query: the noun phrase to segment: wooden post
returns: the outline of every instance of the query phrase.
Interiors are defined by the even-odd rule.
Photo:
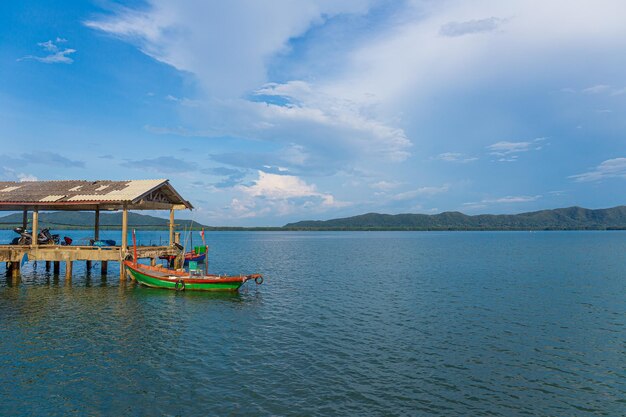
[[[128,222],[128,211],[126,206],[124,206],[122,214],[122,242],[120,254],[120,280],[124,281],[126,278],[126,273],[125,268],[123,262],[126,255],[127,248]]]
[[[48,271],[50,270],[50,261],[45,261],[45,270]]]
[[[107,273],[108,265],[108,261],[101,261],[101,275],[106,275]]]
[[[125,251],[127,250],[127,246],[128,242],[127,243],[128,227],[128,211],[126,207],[127,206],[124,206],[122,214],[122,238],[121,242],[122,250]]]
[[[22,226],[25,231],[27,228],[28,216],[27,214],[28,212],[25,208],[23,211],[23,219]]]
[[[20,262],[12,262],[11,265],[11,275],[13,279],[15,279],[19,278],[20,274]]]
[[[72,276],[72,272],[73,262],[71,261],[66,261],[65,264],[66,264],[65,275],[65,279],[67,280],[71,280]]]
[[[60,261],[53,261],[53,273],[56,275],[58,275],[60,271]]]
[[[184,263],[184,250],[181,250],[179,254],[180,255],[177,255],[174,261],[174,267],[175,269],[179,269],[183,267]],[[174,237],[174,242],[178,244],[180,244],[180,239],[181,235],[180,232],[175,232]]]
[[[92,266],[92,262],[89,260],[87,260],[86,263],[86,272],[89,273],[90,271]]]
[[[169,245],[171,246],[174,242],[174,209],[172,208],[170,209],[169,226]]]
[[[150,265],[152,266],[156,266],[156,258],[152,257],[154,258],[150,258]]]
[[[36,246],[38,245],[38,209],[36,206],[33,211],[32,232],[32,240],[31,245]]]
[[[100,215],[100,211],[98,206],[95,211],[95,216],[94,235],[94,240],[98,241],[99,239],[99,231]]]

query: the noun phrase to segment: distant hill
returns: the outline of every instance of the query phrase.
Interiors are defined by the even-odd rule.
[[[351,217],[320,221],[303,221],[287,224],[282,227],[212,227],[188,220],[176,219],[177,230],[188,229],[193,225],[194,229],[242,231],[249,230],[262,231],[325,230],[617,230],[626,229],[626,205],[612,208],[596,210],[574,207],[546,210],[510,215],[468,215],[458,212],[445,212],[433,215],[419,214],[401,214],[395,215],[371,213]],[[43,212],[39,214],[39,228],[62,229],[92,229],[94,225],[94,212]],[[128,216],[129,227],[144,230],[164,230],[168,228],[169,219],[130,212]],[[101,212],[100,217],[101,229],[121,229],[121,212]],[[14,213],[0,218],[0,229],[9,229],[22,224],[22,213]],[[29,225],[32,221],[32,213],[29,213]]]
[[[94,212],[71,212],[43,212],[39,214],[39,228],[47,227],[53,229],[90,229],[94,227],[94,223],[95,217]],[[129,212],[128,215],[128,223],[129,227],[154,230],[167,229],[169,224],[169,219]],[[112,213],[100,212],[100,225],[101,229],[121,229],[122,217],[122,212],[116,212]],[[0,228],[11,228],[22,225],[23,213],[14,213],[0,218]],[[201,228],[205,226],[189,220],[176,219],[177,229],[186,228],[188,230],[193,223],[193,228]],[[29,224],[32,224],[32,212],[29,212]]]
[[[433,215],[419,214],[402,214],[394,215],[371,213],[345,218],[334,219],[325,221],[301,221],[285,225],[283,229],[292,230],[599,230],[626,229],[626,205],[612,208],[595,210],[578,207],[561,208],[524,213],[512,215],[468,215],[458,212],[445,212]]]

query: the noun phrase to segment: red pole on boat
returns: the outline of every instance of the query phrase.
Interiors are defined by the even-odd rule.
[[[134,261],[135,267],[137,264],[137,250],[136,239],[135,230],[134,228],[132,233],[133,243],[133,247]]]

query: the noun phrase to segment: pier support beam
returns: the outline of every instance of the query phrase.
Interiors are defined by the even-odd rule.
[[[107,275],[108,263],[108,261],[101,261],[101,275]]]
[[[99,234],[100,213],[100,212],[99,208],[96,208],[95,212],[94,231],[94,240],[98,241],[100,239]]]
[[[25,231],[27,229],[28,217],[28,212],[25,208],[25,210],[23,210],[23,213],[22,226]]]
[[[169,245],[171,246],[174,242],[174,208],[170,209],[169,224]]]
[[[32,228],[32,240],[31,245],[35,247],[38,245],[38,209],[36,206],[33,211]]]
[[[94,241],[99,241],[100,239],[99,234],[100,212],[99,208],[95,208],[94,225]],[[91,272],[90,271],[92,267],[92,263],[90,260],[86,261],[86,266],[87,272]]]
[[[122,214],[122,240],[121,247],[122,245],[120,256],[121,256],[120,263],[120,280],[125,282],[126,276],[126,272],[125,268],[123,264],[127,250],[128,230],[128,211],[126,206],[124,206]]]
[[[18,262],[11,262],[11,277],[14,279],[16,279],[20,277],[20,263]]]
[[[45,261],[45,270],[48,271],[50,270],[50,261]]]
[[[66,261],[65,264],[66,264],[65,273],[65,279],[67,280],[71,280],[72,276],[72,272],[73,262],[71,261]]]
[[[58,261],[54,261],[53,264],[53,272],[56,276],[57,275],[60,273],[60,262]]]

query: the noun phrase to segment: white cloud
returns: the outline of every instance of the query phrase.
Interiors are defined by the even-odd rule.
[[[68,40],[57,37],[55,41],[50,40],[36,44],[49,54],[45,56],[38,56],[30,55],[22,57],[17,61],[26,60],[35,60],[41,62],[50,64],[57,63],[71,64],[74,60],[68,56],[76,52],[76,49],[67,48],[63,49],[59,48],[58,44],[67,42]]]
[[[586,94],[598,94],[608,92],[612,89],[609,85],[599,84],[600,85],[596,85],[583,89],[582,92]]]
[[[447,184],[439,187],[421,187],[417,189],[399,193],[393,196],[391,200],[401,201],[413,199],[419,197],[427,197],[447,192],[450,188]]]
[[[591,95],[604,95],[617,96],[621,95],[626,94],[626,88],[617,88],[607,84],[597,84],[580,90],[581,93]],[[576,93],[576,90],[570,87],[561,89],[562,92],[571,93]]]
[[[386,181],[382,180],[371,184],[370,185],[371,188],[383,191],[389,191],[398,187],[403,184],[401,183],[403,182],[395,181]]]
[[[269,83],[254,93],[258,96],[279,97],[288,101],[287,105],[280,105],[263,102],[257,104],[258,115],[268,127],[268,133],[274,135],[286,127],[287,136],[292,137],[293,132],[300,127],[309,125],[316,134],[310,141],[339,141],[360,153],[367,153],[399,161],[406,159],[409,155],[410,142],[403,129],[394,127],[369,115],[371,102],[357,102],[328,95],[323,89],[302,81],[291,81],[284,84]],[[299,132],[299,136],[307,136],[307,129]]]
[[[136,44],[147,54],[182,71],[195,75],[210,95],[224,97],[236,97],[254,89],[266,82],[266,66],[269,59],[276,54],[287,50],[289,40],[305,33],[310,27],[338,14],[346,13],[363,14],[369,10],[369,0],[350,0],[339,2],[328,0],[305,0],[297,2],[286,0],[275,0],[270,3],[235,0],[223,2],[150,0],[144,11],[118,7],[114,15],[85,22],[87,26],[115,35]]]
[[[462,204],[464,208],[469,209],[480,209],[489,207],[489,205],[498,204],[512,204],[525,203],[535,201],[541,198],[541,195],[535,195],[533,196],[508,196],[497,198],[490,198],[484,199],[478,202],[468,202]]]
[[[486,147],[490,151],[490,155],[498,157],[498,162],[513,162],[517,160],[519,156],[517,154],[534,150],[537,151],[542,149],[544,147],[539,143],[546,140],[546,138],[537,138],[531,141],[514,142],[504,141],[495,143]]]
[[[507,20],[491,17],[490,18],[469,20],[461,22],[450,22],[442,25],[439,32],[441,36],[453,37],[462,36],[470,34],[489,32],[497,30],[500,25]]]
[[[616,158],[612,159],[606,160],[590,171],[580,174],[574,175],[567,177],[573,179],[577,182],[589,182],[598,181],[607,178],[626,178],[626,158]]]
[[[478,158],[465,155],[461,153],[455,152],[445,152],[447,153],[442,153],[433,158],[439,160],[447,162],[451,162],[466,163],[478,160]]]
[[[494,203],[498,204],[507,203],[522,203],[534,201],[538,200],[542,195],[536,195],[534,196],[509,196],[493,199],[486,199],[481,201],[484,203]]]
[[[332,195],[318,192],[315,186],[308,184],[297,176],[272,174],[261,171],[258,171],[258,178],[253,185],[247,186],[240,186],[240,190],[253,197],[263,197],[271,200],[275,200],[304,197],[320,197],[326,205],[333,205],[334,199]]]
[[[242,194],[238,197],[233,198],[226,211],[230,211],[237,217],[259,217],[272,215],[277,216],[283,216],[298,212],[322,212],[332,208],[345,207],[348,203],[337,201],[332,194],[319,192],[316,186],[308,183],[296,176],[275,174],[258,171],[258,178],[250,185],[240,185],[234,188]]]
[[[34,181],[38,181],[38,178],[35,176],[31,174],[22,173],[18,173],[17,175],[19,182],[25,182]]]
[[[37,177],[31,174],[23,173],[24,172],[19,172],[10,167],[4,166],[2,168],[3,173],[0,177],[4,180],[9,181],[17,181],[21,182],[30,181],[37,181],[38,179]]]
[[[270,5],[237,0],[219,3],[198,1],[176,2],[151,0],[145,10],[117,9],[114,15],[85,22],[87,26],[119,37],[135,44],[148,55],[196,77],[205,95],[204,102],[199,104],[200,99],[189,102],[174,96],[168,96],[168,100],[196,109],[187,109],[187,118],[198,127],[151,127],[152,132],[193,136],[233,136],[299,145],[320,159],[332,152],[336,159],[358,160],[357,156],[383,157],[394,162],[408,158],[411,143],[403,129],[396,126],[395,120],[376,108],[378,101],[374,98],[356,100],[335,93],[326,81],[288,80],[282,83],[268,83],[267,67],[272,58],[288,51],[289,41],[303,34],[312,27],[340,14],[364,15],[369,9],[371,0],[353,0],[338,2],[327,0],[308,0],[296,3],[285,0],[277,0]]]

